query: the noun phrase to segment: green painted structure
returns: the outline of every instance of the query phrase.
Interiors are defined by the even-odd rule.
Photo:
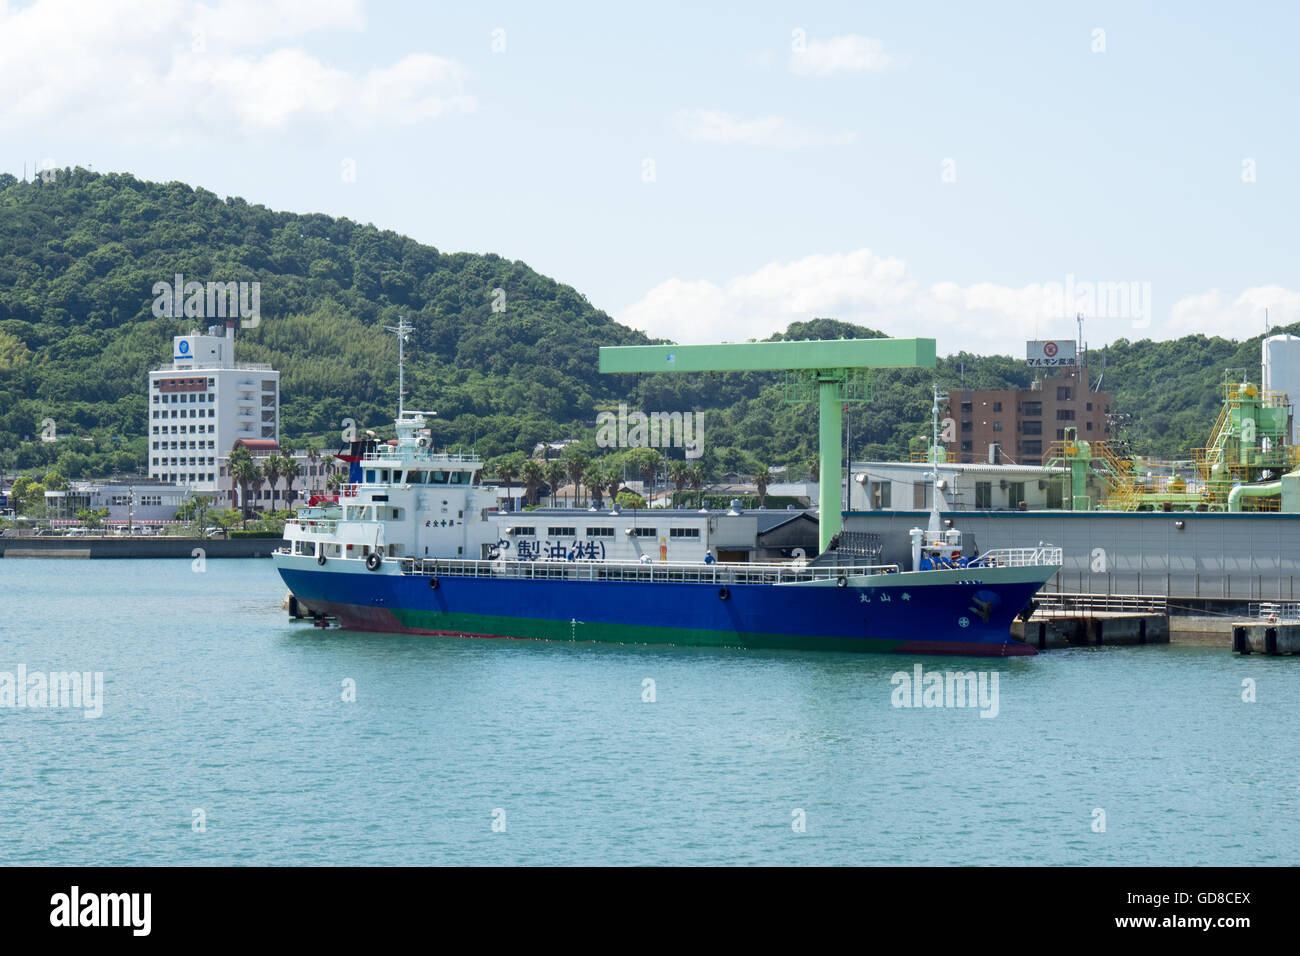
[[[872,368],[936,367],[936,342],[928,338],[825,340],[698,345],[666,345],[603,347],[599,349],[599,372],[608,373],[786,371],[788,401],[813,401],[814,394],[819,405],[819,485],[820,507],[819,534],[820,550],[825,552],[832,537],[842,529],[841,509],[828,503],[840,501],[842,465],[841,443],[843,402],[869,400],[869,387],[864,372]]]

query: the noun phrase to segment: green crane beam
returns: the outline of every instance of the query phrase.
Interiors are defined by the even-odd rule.
[[[857,370],[875,368],[934,367],[936,363],[936,340],[924,338],[906,339],[882,339],[826,340],[700,345],[666,345],[603,347],[599,349],[599,372],[606,373],[782,371],[806,374],[816,382],[820,413],[819,442],[820,550],[824,552],[842,526],[840,501],[842,465],[841,445],[843,385]]]

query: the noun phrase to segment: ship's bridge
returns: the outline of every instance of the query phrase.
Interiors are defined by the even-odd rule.
[[[483,466],[482,459],[478,455],[437,452],[433,450],[431,432],[425,422],[436,413],[410,410],[402,412],[396,422],[397,439],[379,446],[361,459],[362,485],[411,486],[432,485],[473,486]],[[355,495],[357,486],[349,486],[342,491],[345,496]]]

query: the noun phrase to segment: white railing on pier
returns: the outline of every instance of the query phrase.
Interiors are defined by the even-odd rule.
[[[1268,623],[1289,622],[1300,622],[1300,602],[1249,602],[1248,607],[1248,618],[1258,618]]]
[[[1035,614],[1049,616],[1088,616],[1101,613],[1125,613],[1168,614],[1168,599],[1161,595],[1048,592],[1039,592],[1033,599],[1036,605]]]
[[[1054,565],[1063,564],[1063,551],[1062,547],[1042,546],[1035,548],[1005,548],[988,550],[968,562],[968,567],[1020,567]]]

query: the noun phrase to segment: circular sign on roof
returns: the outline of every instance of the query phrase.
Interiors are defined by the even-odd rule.
[[[1046,357],[1053,358],[1058,354],[1058,347],[1056,343],[1051,341],[1049,341],[1044,344],[1044,348],[1043,350]]]
[[[187,354],[190,350],[190,344],[188,340],[182,339],[178,346],[178,352],[182,354]]]

